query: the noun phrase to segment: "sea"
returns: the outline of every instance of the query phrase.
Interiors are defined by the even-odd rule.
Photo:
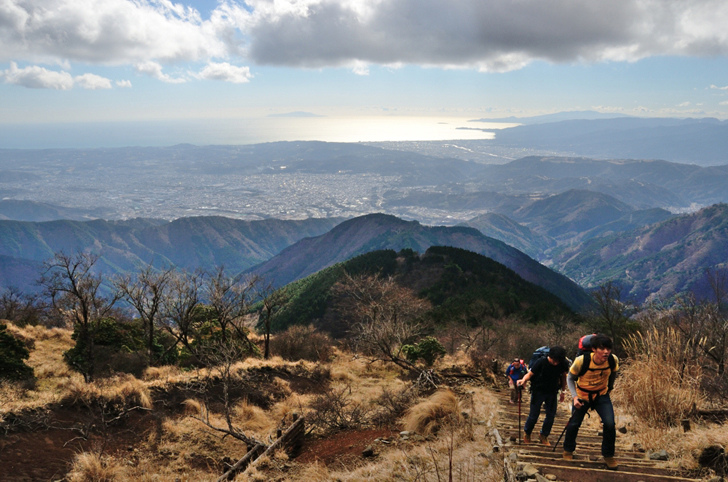
[[[109,122],[46,124],[5,124],[0,127],[0,149],[97,148],[167,146],[182,144],[205,145],[240,145],[282,141],[369,142],[398,141],[423,141],[493,139],[497,130],[518,125],[476,121],[472,118],[456,117],[375,116],[349,117],[295,116],[291,117],[271,117],[224,119],[168,120],[128,122]]]

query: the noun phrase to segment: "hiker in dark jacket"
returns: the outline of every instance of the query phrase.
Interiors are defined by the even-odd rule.
[[[509,386],[511,390],[510,395],[510,403],[513,404],[520,401],[522,389],[517,384],[518,380],[522,379],[527,374],[527,368],[521,359],[515,358],[513,362],[509,366],[506,371],[506,375],[508,378]]]
[[[548,439],[555,418],[557,407],[557,393],[561,390],[560,401],[563,401],[566,387],[566,374],[569,368],[564,347],[554,346],[549,349],[548,356],[537,360],[523,379],[518,381],[519,387],[531,380],[531,398],[529,415],[524,426],[524,443],[531,443],[531,433],[540,415],[541,405],[545,406],[545,418],[540,432],[539,441],[544,445],[550,446]]]
[[[567,379],[567,383],[573,399],[572,416],[566,428],[563,459],[572,460],[574,451],[576,447],[576,438],[581,424],[585,415],[589,409],[594,409],[599,415],[603,424],[603,434],[601,451],[608,469],[615,470],[619,467],[614,457],[616,436],[614,413],[610,395],[616,374],[619,369],[619,363],[617,357],[611,354],[613,345],[611,340],[607,335],[598,334],[590,340],[592,352],[577,357],[571,367]]]

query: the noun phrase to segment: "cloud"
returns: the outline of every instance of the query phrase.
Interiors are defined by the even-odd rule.
[[[30,62],[132,65],[165,82],[182,82],[147,66],[151,63],[162,66],[192,62],[209,62],[211,75],[224,75],[225,69],[212,66],[244,61],[264,65],[311,68],[352,67],[355,73],[364,74],[370,65],[392,66],[410,64],[448,68],[470,68],[482,71],[506,71],[521,68],[536,60],[559,63],[614,61],[633,61],[652,56],[728,56],[728,3],[723,0],[621,0],[605,1],[583,0],[457,0],[263,0],[221,0],[206,20],[193,8],[167,0],[0,0],[0,61],[14,59]],[[232,79],[251,78],[239,71]]]
[[[720,87],[719,87],[715,85],[711,85],[710,87],[711,89],[728,90],[728,86]]]
[[[684,102],[677,105],[679,107],[688,107],[690,104],[690,102]]]
[[[246,26],[249,39],[249,56],[257,63],[315,68],[331,66],[345,66],[356,60],[370,64],[419,64],[446,68],[465,67],[488,71],[506,71],[520,68],[537,59],[556,63],[612,61],[633,61],[656,55],[725,55],[728,51],[728,3],[721,0],[687,0],[679,2],[665,2],[661,0],[619,0],[604,2],[589,0],[524,0],[504,2],[500,0],[462,0],[455,2],[439,0],[290,0],[249,0],[252,10]]]
[[[127,80],[118,80],[120,81],[116,81],[115,84],[117,87],[124,88],[130,88],[133,86],[132,85],[131,81]]]
[[[98,89],[111,89],[112,87],[111,80],[91,73],[87,73],[82,75],[74,77],[74,80],[78,85],[85,89],[95,90]]]
[[[37,66],[30,66],[20,69],[15,62],[10,62],[10,68],[1,72],[1,76],[6,83],[20,85],[29,88],[45,89],[68,90],[72,88],[74,84],[74,80],[71,75],[64,71],[59,72],[53,71]]]
[[[79,62],[109,64],[127,64],[155,60],[165,62],[187,61],[227,54],[235,46],[229,45],[232,26],[222,10],[211,19],[203,21],[196,10],[164,0],[0,0],[0,60],[14,58],[48,62],[66,59]]]
[[[136,64],[134,67],[137,72],[144,74],[161,81],[174,84],[181,83],[185,83],[187,79],[181,78],[173,78],[162,72],[163,68],[159,63],[152,61],[148,61]]]
[[[193,75],[198,78],[208,80],[216,80],[237,83],[246,83],[250,81],[251,76],[249,67],[240,67],[232,65],[226,62],[220,63],[211,62],[198,73]]]
[[[720,105],[724,106],[722,105],[728,106],[728,101],[722,101],[724,102],[720,102],[719,105]]]

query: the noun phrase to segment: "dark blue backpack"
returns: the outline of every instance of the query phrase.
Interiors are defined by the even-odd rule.
[[[550,347],[546,346],[542,346],[535,351],[532,356],[528,365],[530,371],[536,362],[544,358],[548,357],[550,349]]]

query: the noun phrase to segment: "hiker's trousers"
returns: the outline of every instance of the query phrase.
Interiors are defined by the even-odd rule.
[[[603,434],[601,450],[603,457],[613,457],[615,450],[616,432],[613,407],[609,394],[597,396],[590,404],[585,404],[579,409],[572,406],[572,417],[567,425],[564,443],[563,447],[565,451],[572,452],[576,449],[576,438],[585,415],[590,408],[595,410],[599,415],[603,424]]]
[[[557,392],[549,393],[537,391],[533,391],[531,395],[530,409],[529,414],[524,426],[524,432],[530,434],[538,420],[540,414],[541,406],[544,405],[545,411],[545,418],[540,433],[548,438],[551,431],[557,410]]]

